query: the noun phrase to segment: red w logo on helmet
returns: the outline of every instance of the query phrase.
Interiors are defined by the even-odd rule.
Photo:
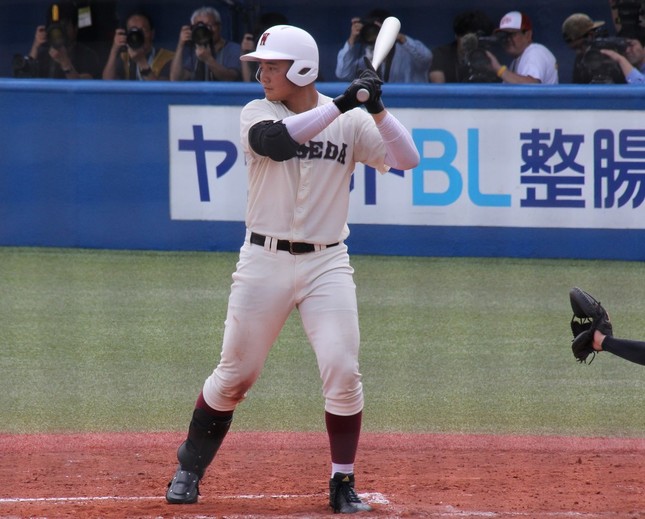
[[[260,45],[265,45],[267,39],[270,33],[266,32],[261,36],[261,38],[259,44]]]

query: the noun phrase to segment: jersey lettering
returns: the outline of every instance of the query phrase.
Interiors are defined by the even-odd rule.
[[[328,141],[309,141],[309,143],[300,145],[296,156],[301,159],[315,159],[332,160],[345,165],[347,154],[347,144],[344,143],[340,146]]]

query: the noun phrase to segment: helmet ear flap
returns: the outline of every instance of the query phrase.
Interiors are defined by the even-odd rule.
[[[315,81],[318,75],[318,63],[310,60],[301,59],[295,61],[289,69],[285,77],[298,86],[305,86]]]

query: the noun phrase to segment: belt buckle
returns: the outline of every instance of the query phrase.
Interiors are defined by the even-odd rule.
[[[297,252],[293,250],[293,244],[296,242],[289,241],[289,253],[292,255],[300,255],[305,253],[303,252]]]

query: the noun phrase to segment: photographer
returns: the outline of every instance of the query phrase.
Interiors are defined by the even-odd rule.
[[[95,79],[100,77],[100,68],[98,55],[91,49],[77,42],[78,22],[78,7],[72,2],[61,2],[50,5],[47,12],[46,25],[37,26],[31,50],[26,57],[14,57],[14,77],[27,77],[61,79]]]
[[[611,49],[601,49],[602,54],[613,60],[618,66],[628,84],[639,85],[645,84],[645,30],[643,16],[645,16],[645,3],[641,0],[610,0],[610,6],[615,29],[625,41],[625,45],[621,52]]]
[[[495,32],[501,40],[504,51],[514,59],[509,66],[501,65],[494,54],[487,51],[492,71],[506,84],[558,84],[559,81],[557,63],[553,54],[543,45],[533,41],[533,33],[531,20],[526,14],[513,10],[502,17],[499,27]]]
[[[600,52],[611,59],[618,64],[627,83],[633,85],[645,85],[645,29],[641,28],[635,31],[625,31],[621,32],[620,36],[625,38],[626,44],[624,55],[611,49],[602,49]]]
[[[587,15],[583,13],[573,13],[562,23],[562,33],[564,41],[576,54],[573,66],[572,83],[577,84],[588,84],[592,83],[603,84],[625,83],[623,75],[616,64],[608,57],[603,55],[601,49],[603,45],[608,45],[612,43],[609,38],[603,37],[605,21],[594,21]]]
[[[140,80],[149,81],[170,79],[170,65],[174,53],[165,49],[156,49],[153,44],[155,32],[150,18],[147,14],[138,11],[129,15],[126,21],[126,29],[117,29],[113,41],[108,60],[103,71],[103,80]]]
[[[415,40],[404,34],[399,33],[394,47],[377,71],[384,82],[403,83],[425,83],[428,79],[428,73],[432,60],[432,52],[422,42]],[[352,18],[349,38],[338,53],[335,73],[337,78],[342,81],[350,81],[355,78],[358,70],[363,68],[363,57],[366,56],[371,59],[373,51],[373,45],[382,23],[390,14],[383,10],[374,10],[364,19]]]
[[[191,19],[191,25],[182,26],[176,51],[172,61],[170,76],[172,81],[239,81],[241,77],[240,60],[241,48],[239,44],[225,40],[221,35],[221,17],[218,11],[211,7],[202,7],[193,12]]]
[[[501,82],[494,73],[481,77],[472,67],[472,57],[474,52],[481,48],[478,41],[479,37],[490,37],[496,26],[486,14],[478,10],[469,10],[457,14],[453,20],[453,31],[455,36],[454,40],[450,43],[439,46],[433,49],[433,58],[429,73],[429,82],[437,83],[480,82],[475,80],[480,79],[484,82]],[[474,35],[475,50],[463,45],[464,37],[466,42],[471,41]],[[484,77],[490,77],[490,81],[483,81]]]

